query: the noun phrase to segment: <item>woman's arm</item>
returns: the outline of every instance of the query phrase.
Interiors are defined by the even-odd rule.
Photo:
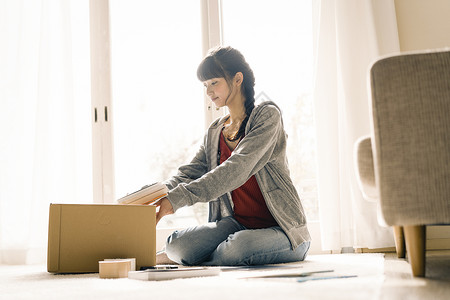
[[[181,183],[188,183],[194,180],[199,178],[208,171],[205,149],[204,143],[202,144],[194,157],[191,162],[187,164],[180,167],[179,168],[176,175],[173,176],[163,183],[168,187],[169,191],[174,188]]]
[[[265,105],[253,119],[250,125],[250,129],[233,152],[229,159],[214,169],[206,173],[202,176],[188,183],[181,183],[168,193],[168,199],[171,203],[175,211],[180,207],[192,205],[198,202],[207,202],[217,198],[222,195],[235,189],[242,185],[253,175],[262,168],[270,161],[278,140],[283,133],[280,110],[272,105]]]

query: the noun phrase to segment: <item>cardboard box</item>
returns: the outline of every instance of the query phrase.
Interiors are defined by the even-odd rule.
[[[47,266],[48,272],[57,273],[82,273],[99,272],[99,262],[105,259],[126,258],[136,258],[136,266],[138,270],[143,266],[154,266],[156,262],[156,207],[144,205],[90,204],[51,204],[49,218],[48,255]]]

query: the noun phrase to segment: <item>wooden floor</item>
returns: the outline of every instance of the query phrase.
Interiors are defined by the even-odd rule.
[[[450,251],[427,251],[426,256],[426,278],[415,278],[411,276],[411,270],[409,265],[405,259],[398,259],[396,253],[389,253],[385,255],[384,272],[385,278],[378,299],[428,299],[432,300],[439,299],[450,299]]]

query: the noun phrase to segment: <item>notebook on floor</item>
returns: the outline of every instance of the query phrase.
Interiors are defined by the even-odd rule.
[[[136,258],[136,268],[147,266],[154,266],[156,261],[156,210],[155,206],[139,205],[101,204],[51,204],[49,218],[48,249],[47,268],[50,273],[87,273],[99,271],[99,261],[116,258]]]

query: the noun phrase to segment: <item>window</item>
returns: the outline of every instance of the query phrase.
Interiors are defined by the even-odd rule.
[[[120,197],[151,182],[165,180],[175,173],[178,167],[192,159],[203,137],[205,130],[205,120],[210,112],[205,111],[203,87],[196,77],[196,69],[202,57],[202,30],[201,26],[202,12],[199,4],[180,0],[165,2],[138,0],[127,1],[111,0],[110,7],[113,107],[115,184],[116,196]],[[285,126],[288,134],[288,156],[293,180],[300,194],[309,220],[318,220],[317,194],[315,168],[315,146],[311,97],[312,85],[312,40],[311,3],[307,1],[248,1],[228,0],[221,3],[223,9],[221,22],[209,20],[217,26],[222,25],[224,44],[235,46],[244,54],[255,72],[257,82],[256,89],[257,100],[268,99],[274,100],[282,109]],[[193,207],[180,209],[175,216],[165,217],[157,227],[184,227],[207,222],[207,204],[200,204]]]
[[[114,129],[115,187],[117,197],[123,196],[149,183],[164,180],[175,174],[178,167],[192,159],[196,152],[204,134],[204,122],[203,87],[196,77],[197,66],[202,57],[200,7],[189,1],[157,1],[135,0],[130,1],[110,0],[111,47],[111,68],[113,92]],[[179,210],[176,215],[164,218],[157,226],[161,227],[188,226],[207,221],[205,204]]]
[[[228,0],[223,2],[223,26],[224,44],[232,46],[238,49],[243,53],[253,70],[256,78],[255,95],[260,100],[273,100],[281,107],[286,131],[289,137],[287,152],[292,179],[302,199],[305,211],[309,220],[318,220],[318,211],[315,156],[315,146],[312,97],[313,61],[312,14],[311,1],[283,0],[279,1],[261,0]]]

